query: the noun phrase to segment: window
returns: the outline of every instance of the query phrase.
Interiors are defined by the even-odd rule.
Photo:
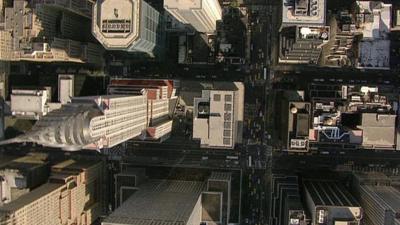
[[[232,104],[225,104],[224,106],[224,110],[227,111],[231,111],[232,109]]]
[[[223,144],[226,145],[231,145],[231,139],[229,138],[223,138]]]
[[[231,127],[231,123],[229,122],[224,122],[224,128],[226,129],[230,129]]]
[[[231,130],[224,130],[223,136],[226,137],[230,137],[231,135]]]
[[[221,95],[219,94],[214,94],[214,101],[220,101],[221,99]]]
[[[227,121],[231,121],[231,113],[225,113],[224,116],[224,120]]]
[[[228,102],[232,102],[232,95],[225,95],[225,101]]]

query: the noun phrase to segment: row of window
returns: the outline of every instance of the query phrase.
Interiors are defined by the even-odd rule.
[[[232,102],[232,95],[228,94],[223,96],[225,97],[224,98],[225,102]],[[215,101],[221,101],[221,94],[214,94],[213,99]]]

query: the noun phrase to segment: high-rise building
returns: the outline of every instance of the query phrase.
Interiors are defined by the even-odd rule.
[[[399,216],[400,212],[400,192],[393,187],[389,186],[380,186],[364,185],[360,185],[360,203],[363,208],[365,213],[364,224],[367,225],[373,225],[377,224],[384,225],[400,225],[400,220]]]
[[[133,138],[162,141],[168,137],[172,129],[172,121],[169,115],[171,98],[174,94],[173,87],[168,85],[160,86],[155,86],[147,85],[146,88],[141,87],[139,90],[132,87],[134,91],[128,91],[123,95],[113,95],[99,96],[79,97],[71,98],[71,101],[49,112],[34,125],[32,129],[24,134],[13,139],[7,140],[1,143],[4,144],[19,142],[32,142],[47,146],[59,148],[66,150],[96,149],[109,148]]]
[[[270,225],[306,225],[306,214],[303,206],[301,201],[301,197],[299,187],[299,181],[297,176],[292,175],[272,174],[272,189],[270,203],[271,203],[270,212]]]
[[[363,214],[362,208],[353,196],[343,186],[336,182],[328,180],[303,180],[303,187],[305,202],[311,215],[311,225],[317,225],[321,224],[330,225],[344,224],[349,225],[360,225]]]
[[[205,183],[196,181],[159,180],[151,180],[141,185],[139,185],[137,191],[109,216],[102,222],[102,225],[135,225],[139,224],[148,225],[155,223],[160,224],[183,225],[201,224],[201,218],[202,209],[201,200],[201,194],[205,187]]]
[[[182,23],[187,24],[192,27],[199,32],[213,34],[216,30],[216,25],[217,21],[222,19],[222,11],[220,6],[218,0],[164,0],[164,8],[178,20]]]
[[[143,0],[97,0],[94,6],[92,25],[92,33],[105,48],[109,50],[121,50],[131,52],[141,52],[146,53],[151,56],[154,56],[156,49],[160,43],[162,28],[161,17],[158,11]]]
[[[242,142],[243,117],[244,105],[244,88],[243,84],[239,82],[229,83],[230,84],[221,82],[220,84],[216,83],[212,90],[202,90],[202,98],[194,98],[193,139],[200,139],[200,146],[206,148],[224,148],[231,149],[235,147],[235,144]]]
[[[163,141],[168,138],[172,128],[172,120],[170,116],[177,101],[176,91],[173,80],[154,80],[132,79],[111,79],[108,89],[108,94],[117,95],[136,95],[142,93],[147,96],[147,118],[148,126],[145,133],[139,137],[142,139]]]
[[[207,181],[207,191],[210,192],[218,192],[222,193],[222,197],[221,224],[228,224],[229,222],[230,215],[231,199],[231,188],[232,184],[231,183],[232,178],[231,173],[223,172],[212,172],[210,176]]]
[[[34,142],[46,146],[62,148],[66,150],[97,149],[106,148],[110,148],[129,139],[139,136],[146,128],[147,104],[146,95],[139,95],[137,96],[103,96],[81,97],[73,98],[70,103],[64,105],[59,109],[52,111],[36,123],[32,129],[25,134],[14,139],[7,140],[10,142]]]
[[[45,225],[51,224],[54,225],[90,225],[97,219],[102,211],[101,189],[102,175],[102,162],[80,160],[79,162],[74,160],[66,160],[52,167],[51,176],[48,183],[44,184],[18,199],[0,207],[0,224],[7,225],[22,225],[26,224]]]
[[[0,28],[0,54],[3,60],[18,61],[53,62],[64,62],[87,63],[95,65],[102,65],[102,50],[101,45],[93,44],[94,40],[90,33],[91,3],[87,0],[70,0],[58,1],[52,0],[48,1],[38,0],[31,1],[23,0],[14,0],[12,7],[6,7],[4,15],[5,16],[4,23]]]

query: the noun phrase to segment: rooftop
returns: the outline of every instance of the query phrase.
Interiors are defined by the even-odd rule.
[[[396,115],[385,114],[367,113],[362,113],[362,118],[361,125],[357,127],[363,130],[363,138],[362,145],[390,146],[394,146],[396,144],[395,137],[395,131]]]
[[[326,20],[325,16],[326,4],[326,0],[283,0],[282,15],[282,21],[283,25],[303,24],[324,25]]]
[[[39,166],[43,166],[46,162],[47,158],[47,154],[43,154],[38,153],[34,154],[30,154],[19,158],[17,158],[11,161],[8,161],[8,163],[4,162],[4,164],[0,164],[0,169],[7,169],[26,170],[32,170]]]
[[[12,212],[17,210],[39,199],[45,195],[50,193],[59,188],[63,186],[65,184],[59,183],[47,183],[43,185],[24,195],[24,196],[13,201],[0,207],[0,214],[3,213]]]
[[[390,32],[391,22],[392,24],[391,17],[392,4],[385,4],[379,1],[357,1],[357,5],[359,9],[359,14],[357,14],[357,23],[358,23],[363,36],[359,46],[359,60],[358,67],[365,68],[389,68],[390,52],[390,42],[388,36]]]
[[[309,193],[312,199],[316,206],[334,206],[342,207],[340,206],[347,207],[358,207],[359,205],[353,196],[341,185],[333,181],[327,180],[306,180],[302,183],[304,183],[305,190]]]
[[[202,5],[202,0],[165,0],[164,3],[164,7],[170,9],[188,10],[189,9],[201,9]]]
[[[99,0],[94,4],[92,27],[94,36],[107,48],[113,49],[126,49],[138,38],[139,34],[140,6],[142,0]]]
[[[204,182],[166,180],[150,180],[150,181],[139,186],[139,190],[136,192],[111,214],[108,218],[104,220],[103,225],[111,224],[148,225],[156,223],[160,225],[183,225],[187,223],[205,186]]]
[[[63,171],[80,172],[84,170],[94,166],[98,164],[99,162],[100,161],[95,161],[83,160],[81,159],[78,161],[71,159],[69,159],[52,166],[52,171]]]

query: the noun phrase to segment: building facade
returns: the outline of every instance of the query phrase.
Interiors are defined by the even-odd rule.
[[[10,203],[0,207],[0,224],[9,225],[23,225],[27,224],[46,225],[91,225],[99,216],[102,209],[101,192],[102,162],[93,162],[68,160],[56,165],[52,167],[52,174],[48,183],[42,185],[24,196],[24,198],[20,198]]]
[[[199,32],[213,34],[216,30],[216,22],[222,19],[222,12],[221,7],[218,0],[196,0],[192,1],[188,0],[164,0],[164,8],[180,22],[187,25],[192,26],[195,30]]]
[[[400,212],[400,192],[392,186],[379,186],[365,185],[361,185],[359,189],[360,189],[360,203],[363,208],[365,212],[364,224],[367,225],[381,224],[384,225],[396,225],[400,224],[400,220],[398,216]]]
[[[109,50],[121,50],[131,52],[139,52],[146,53],[152,57],[157,49],[156,49],[160,43],[162,27],[162,19],[158,11],[143,0],[100,0],[95,3],[93,11],[92,28],[92,33],[103,46]]]

